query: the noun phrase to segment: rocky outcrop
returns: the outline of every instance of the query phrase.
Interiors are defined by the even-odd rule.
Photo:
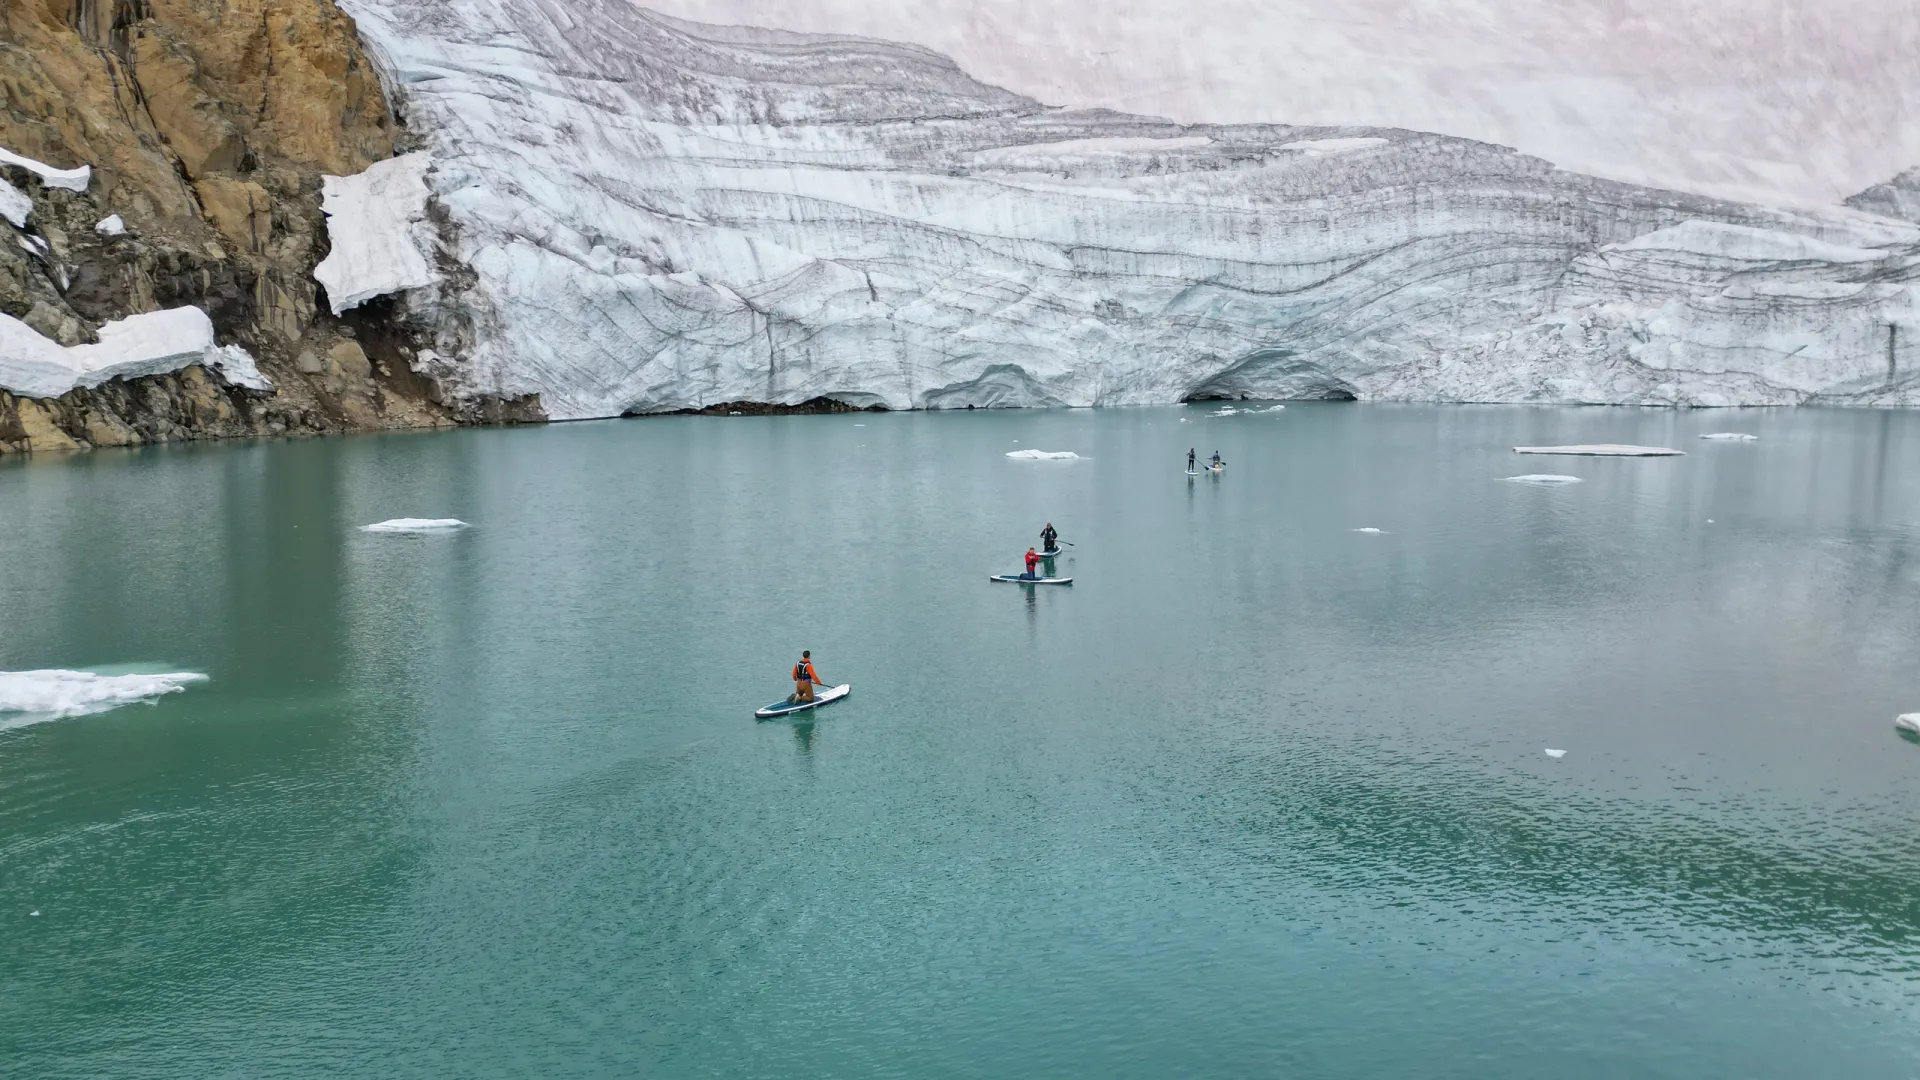
[[[685,23],[615,0],[341,0],[394,77],[399,106],[436,165],[429,178],[468,280],[445,285],[434,302],[473,330],[460,350],[436,349],[435,377],[456,397],[537,396],[549,415],[568,418],[822,399],[895,408],[1156,403],[1207,397],[1343,397],[1379,400],[1696,404],[1920,403],[1920,228],[1847,210],[1785,211],[1595,179],[1492,145],[1402,130],[1190,125],[1107,112],[1059,110],[974,80],[942,55],[873,40]]]
[[[58,166],[93,166],[84,192],[50,187],[20,167],[0,169],[34,204],[19,242],[0,242],[0,309],[64,346],[92,340],[100,325],[132,314],[189,305],[206,310],[221,344],[247,349],[274,385],[269,393],[232,386],[203,368],[80,389],[48,402],[0,393],[0,451],[214,437],[450,424],[457,413],[435,403],[432,383],[411,374],[410,337],[368,319],[336,319],[321,302],[310,272],[327,250],[320,196],[322,174],[351,174],[392,155],[405,136],[388,112],[378,76],[362,50],[352,21],[328,0],[15,0],[0,6],[0,147]],[[117,215],[119,230],[97,228]]]

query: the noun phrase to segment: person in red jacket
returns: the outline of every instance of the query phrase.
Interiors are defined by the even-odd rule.
[[[802,658],[794,667],[792,673],[796,689],[790,702],[796,704],[814,701],[814,686],[820,681],[810,659],[810,650],[803,650]]]
[[[1023,577],[1028,580],[1037,580],[1036,568],[1040,558],[1035,549],[1030,546],[1025,555],[1026,572]]]

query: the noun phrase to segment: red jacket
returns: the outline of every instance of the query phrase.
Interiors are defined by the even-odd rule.
[[[1037,564],[1040,560],[1040,557],[1031,547],[1025,556],[1027,573],[1033,573]]]

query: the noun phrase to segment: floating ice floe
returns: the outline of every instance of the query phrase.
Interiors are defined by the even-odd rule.
[[[1005,455],[1010,458],[1024,460],[1063,460],[1078,459],[1080,455],[1074,452],[1066,451],[1046,451],[1030,449],[1009,452]]]
[[[50,720],[102,712],[136,702],[151,703],[160,696],[184,690],[187,685],[208,680],[208,676],[200,673],[130,674],[100,674],[81,670],[48,669],[0,673],[0,730]]]
[[[1684,456],[1684,452],[1670,448],[1619,444],[1579,444],[1575,445],[1514,447],[1514,453],[1557,455],[1635,457],[1670,456]]]
[[[349,177],[323,176],[323,204],[331,245],[329,256],[313,269],[313,276],[325,289],[335,316],[376,297],[432,284],[437,278],[415,233],[425,218],[429,191],[425,179],[430,160],[426,152],[416,152],[376,163],[361,173]]]
[[[1357,533],[1368,534],[1385,534],[1384,530],[1373,527],[1363,527],[1359,528],[1355,528],[1349,531]]]
[[[119,214],[113,214],[98,222],[95,226],[96,232],[102,235],[117,236],[124,234],[126,230],[125,222]]]
[[[1540,486],[1551,486],[1568,485],[1582,482],[1582,478],[1573,476],[1554,474],[1526,474],[1504,478],[1505,481]]]
[[[33,159],[27,158],[0,147],[0,164],[18,165],[39,176],[46,187],[59,188],[76,192],[86,192],[92,168],[84,165],[74,169],[59,169]]]
[[[99,327],[98,342],[64,347],[14,317],[0,314],[0,388],[28,397],[54,399],[78,387],[93,387],[117,378],[134,378],[176,371],[198,363],[218,371],[231,383],[257,390],[271,390],[271,384],[259,371],[251,355],[237,346],[217,346],[211,321],[202,309],[189,306],[133,315]]]
[[[17,228],[24,228],[33,208],[31,199],[8,181],[0,177],[0,215]]]
[[[1224,406],[1214,412],[1207,415],[1214,416],[1227,416],[1236,415],[1240,410],[1230,406]]]
[[[1562,758],[1566,755],[1567,751],[1563,749],[1553,749],[1549,748],[1544,750],[1544,753],[1550,758],[1557,760]]]
[[[1703,440],[1722,441],[1734,441],[1741,442],[1756,441],[1758,437],[1752,434],[1729,432],[1712,433],[1702,434],[1698,437]]]
[[[1920,713],[1899,714],[1894,721],[1894,728],[1916,735],[1920,735]]]
[[[1263,410],[1253,410],[1259,412],[1270,413],[1284,411],[1287,407],[1283,404],[1275,404]]]
[[[464,521],[457,519],[439,519],[397,518],[362,526],[362,531],[377,533],[423,533],[447,531],[468,527]]]

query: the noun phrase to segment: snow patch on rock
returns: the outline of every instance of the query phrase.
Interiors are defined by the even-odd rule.
[[[56,398],[78,387],[92,387],[114,379],[128,379],[171,372],[199,363],[222,374],[230,383],[258,390],[271,390],[271,383],[260,373],[251,355],[240,347],[216,345],[213,325],[203,309],[190,306],[134,315],[101,325],[96,343],[64,347],[15,318],[0,313],[0,388],[30,398]]]
[[[324,176],[322,201],[331,244],[330,254],[313,271],[314,278],[325,288],[335,316],[374,298],[428,285],[438,280],[425,253],[431,250],[425,211],[430,192],[426,180],[431,158],[427,153],[417,152],[378,162],[356,176]]]
[[[17,228],[24,228],[33,209],[31,198],[4,178],[0,176],[0,215]]]
[[[17,154],[0,147],[0,164],[20,166],[37,175],[46,186],[77,192],[85,192],[89,186],[91,167],[85,165],[72,169],[60,169]]]
[[[101,235],[114,236],[123,235],[126,231],[125,222],[119,214],[112,214],[95,224],[95,231]]]

